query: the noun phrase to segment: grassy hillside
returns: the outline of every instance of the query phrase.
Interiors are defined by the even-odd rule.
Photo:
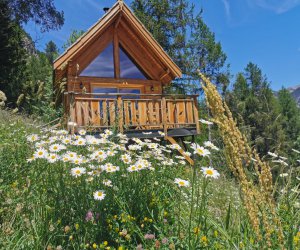
[[[80,135],[70,136],[63,130],[38,130],[34,121],[2,111],[0,111],[0,173],[1,201],[0,220],[1,224],[0,243],[1,249],[263,249],[267,246],[258,239],[252,227],[242,201],[239,187],[226,170],[226,164],[209,169],[203,168],[209,166],[210,159],[216,157],[223,158],[222,151],[207,142],[205,148],[190,148],[190,152],[198,151],[195,155],[197,162],[194,168],[190,166],[176,153],[176,149],[159,141],[133,140],[128,147],[128,140],[122,135],[116,135],[108,131],[96,138],[81,131]],[[282,189],[283,196],[278,196],[278,210],[284,230],[285,239],[281,243],[276,236],[276,232],[272,232],[273,249],[278,249],[284,246],[290,249],[299,249],[299,223],[297,203],[297,192],[298,185],[293,175],[278,181],[281,190],[283,184],[286,189]],[[265,238],[265,228],[260,232]]]

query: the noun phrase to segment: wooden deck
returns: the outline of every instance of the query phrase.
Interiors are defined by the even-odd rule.
[[[120,132],[127,133],[142,131],[162,131],[167,135],[172,132],[176,137],[176,131],[192,135],[201,133],[200,132],[197,99],[197,95],[188,96],[178,95],[142,94],[134,95],[136,94],[86,94],[70,92],[66,92],[64,96],[64,102],[65,114],[68,122],[73,122],[77,123],[78,128],[83,128],[96,131],[101,129],[110,128],[117,128]]]

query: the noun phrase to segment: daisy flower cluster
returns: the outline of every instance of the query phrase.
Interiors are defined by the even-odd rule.
[[[174,167],[186,164],[184,157],[178,156],[172,158],[168,155],[177,149],[181,149],[179,145],[172,145],[164,146],[159,143],[161,139],[155,138],[151,140],[147,139],[131,138],[130,140],[125,134],[113,134],[111,130],[106,130],[102,133],[97,135],[91,135],[82,129],[76,135],[71,135],[65,130],[45,130],[40,135],[36,134],[28,135],[27,140],[34,148],[33,154],[27,161],[29,162],[38,161],[45,161],[49,163],[60,163],[64,165],[71,176],[75,178],[83,178],[89,181],[93,181],[96,176],[100,188],[93,193],[94,200],[102,200],[106,197],[105,189],[113,186],[113,182],[109,179],[109,175],[120,172],[120,176],[125,176],[134,172],[149,171],[155,171],[154,162],[161,167]],[[99,178],[102,179],[99,183]]]
[[[209,155],[212,153],[208,150],[210,149],[218,151],[220,149],[213,144],[213,143],[209,141],[205,141],[204,143],[204,147],[197,144],[198,143],[193,143],[192,142],[191,147],[194,151],[194,154],[199,155],[204,157]]]

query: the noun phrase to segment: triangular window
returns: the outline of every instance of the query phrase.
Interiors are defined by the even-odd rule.
[[[120,53],[120,76],[121,78],[136,79],[148,79],[133,61],[121,46],[119,51]]]
[[[80,74],[80,76],[101,77],[115,78],[114,77],[114,69],[113,44],[111,43],[90,63]]]

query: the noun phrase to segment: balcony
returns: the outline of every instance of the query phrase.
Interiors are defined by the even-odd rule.
[[[200,133],[197,99],[198,95],[172,95],[150,94],[120,94],[114,93],[108,94],[90,93],[86,94],[71,92],[65,92],[64,97],[65,116],[68,122],[76,122],[78,128],[84,128],[90,131],[99,131],[103,129],[115,129],[130,136],[151,137],[161,137],[158,131],[163,132],[165,136],[170,136],[174,137],[179,136],[195,135]]]

